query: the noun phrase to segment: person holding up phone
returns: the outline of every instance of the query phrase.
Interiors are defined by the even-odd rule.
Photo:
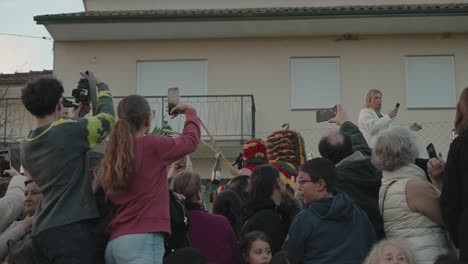
[[[110,238],[106,249],[105,258],[107,264],[118,264],[145,263],[162,264],[163,257],[165,252],[164,237],[171,234],[170,207],[167,174],[167,168],[196,150],[200,141],[200,122],[197,116],[196,110],[187,104],[180,102],[172,108],[170,114],[184,114],[186,118],[182,134],[177,138],[148,134],[154,115],[147,100],[143,97],[138,95],[129,95],[120,101],[117,108],[118,120],[109,137],[105,150],[101,178],[101,183],[108,199],[115,209],[115,215],[108,227]]]
[[[373,149],[377,137],[380,132],[381,131],[391,126],[393,121],[397,116],[400,105],[401,104],[397,103],[394,109],[384,116],[381,112],[382,100],[382,92],[376,89],[371,89],[367,94],[365,101],[365,109],[361,110],[359,116],[358,125],[361,131],[365,137],[368,144]],[[409,128],[414,131],[419,131],[423,127],[417,123],[413,123]]]

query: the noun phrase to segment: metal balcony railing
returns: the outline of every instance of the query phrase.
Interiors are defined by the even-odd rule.
[[[204,96],[183,96],[182,100],[192,105],[197,111],[198,115],[202,121],[216,140],[238,140],[243,141],[255,138],[255,113],[256,115],[255,103],[253,95],[206,95]],[[0,135],[2,142],[17,142],[23,139],[30,130],[34,128],[35,120],[24,107],[19,98],[4,98],[0,100]],[[183,116],[171,119],[167,112],[167,98],[162,96],[145,96],[152,110],[156,110],[156,114],[153,120],[153,127],[161,127],[164,121],[168,121],[168,123],[174,131],[181,132],[185,121]],[[117,110],[117,105],[123,97],[118,96],[114,98],[115,109]],[[209,140],[208,135],[202,130],[202,139]]]

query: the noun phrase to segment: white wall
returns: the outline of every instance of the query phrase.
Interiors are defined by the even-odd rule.
[[[169,60],[206,59],[208,63],[208,93],[221,95],[226,94],[254,94],[257,111],[257,135],[264,138],[274,131],[280,129],[283,123],[290,122],[291,128],[301,132],[305,138],[308,151],[316,153],[317,143],[323,133],[334,126],[315,123],[315,111],[291,111],[291,78],[290,57],[325,56],[340,56],[341,68],[341,102],[349,114],[351,120],[356,122],[358,113],[363,106],[366,93],[369,89],[376,88],[383,91],[384,110],[391,110],[397,101],[402,103],[396,124],[408,124],[414,121],[422,122],[425,128],[420,132],[421,152],[427,143],[433,142],[439,151],[446,153],[450,139],[450,133],[454,116],[454,109],[438,110],[406,110],[406,102],[405,55],[426,55],[451,54],[455,56],[455,69],[457,96],[468,84],[468,35],[455,35],[451,38],[443,38],[437,34],[429,36],[363,36],[358,41],[338,41],[334,38],[315,38],[311,37],[291,38],[182,40],[160,41],[57,42],[55,46],[55,64],[54,73],[63,80],[67,95],[75,85],[80,71],[90,69],[96,72],[104,81],[108,82],[114,95],[126,95],[136,92],[137,78],[137,62],[144,60]]]

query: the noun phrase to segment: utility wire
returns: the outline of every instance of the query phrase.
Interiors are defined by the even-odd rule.
[[[52,38],[47,37],[43,36],[43,37],[36,36],[24,35],[17,34],[5,33],[1,33],[0,31],[0,35],[11,36],[15,37],[30,38],[40,39],[47,40],[51,40],[52,42]]]

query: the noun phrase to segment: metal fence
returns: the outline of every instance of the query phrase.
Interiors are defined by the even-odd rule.
[[[256,122],[255,117],[256,111],[254,97],[250,95],[213,95],[209,96],[187,96],[182,98],[196,108],[201,119],[209,129],[211,134],[218,140],[238,140],[243,141],[258,137],[264,139],[274,131],[256,131]],[[35,123],[34,118],[26,111],[19,98],[5,98],[0,100],[0,140],[4,143],[9,143],[21,141],[33,127]],[[453,122],[444,120],[422,123],[423,129],[417,133],[417,141],[421,157],[426,157],[425,146],[430,143],[434,144],[438,152],[440,152],[446,157],[452,137]],[[171,120],[167,112],[167,101],[165,97],[146,97],[151,107],[157,113],[153,121],[153,126],[161,126],[163,120],[167,120],[175,131],[182,132],[184,121],[183,116]],[[320,139],[329,131],[338,128],[332,126],[309,129],[299,128],[292,128],[296,131],[301,133],[305,141],[306,151],[310,156],[319,156],[317,148]],[[119,101],[124,97],[113,97],[116,109]],[[203,139],[208,140],[208,136],[203,132]],[[409,127],[409,123],[399,125]]]
[[[255,115],[256,111],[254,97],[251,95],[211,95],[207,96],[186,96],[182,97],[184,101],[192,105],[197,111],[200,118],[209,129],[211,134],[218,140],[247,140],[255,137]],[[19,98],[4,98],[0,100],[0,135],[2,142],[17,142],[24,138],[33,127],[35,123],[34,119],[24,107]],[[150,96],[145,97],[150,105],[151,109],[157,111],[153,121],[153,127],[161,127],[163,121],[167,121],[173,130],[178,132],[182,132],[185,119],[181,116],[173,119],[168,115],[167,106],[167,98],[162,96]],[[116,111],[118,104],[123,97],[114,97],[114,103]],[[204,132],[202,135],[204,139],[208,139],[208,135]]]
[[[452,138],[453,121],[435,121],[431,122],[422,123],[423,129],[415,133],[416,142],[420,153],[420,157],[424,158],[427,157],[426,147],[429,143],[433,143],[437,151],[441,153],[446,158]],[[339,129],[336,127],[331,126],[329,127],[319,127],[311,129],[291,128],[300,133],[304,139],[305,143],[306,151],[308,158],[320,156],[318,152],[318,145],[321,138],[330,131]],[[258,138],[265,139],[274,131],[259,131],[257,134]],[[399,124],[399,126],[405,127],[409,127],[411,124]]]

